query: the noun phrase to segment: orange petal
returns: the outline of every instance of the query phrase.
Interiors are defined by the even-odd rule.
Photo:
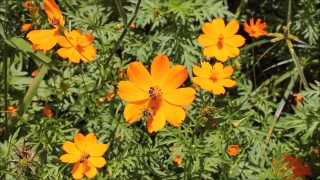
[[[149,96],[148,91],[144,91],[135,86],[132,82],[128,81],[120,81],[118,84],[118,93],[121,99],[122,99],[126,101],[137,101],[147,99],[149,99]]]
[[[69,154],[74,155],[80,155],[82,154],[81,150],[78,149],[75,143],[69,141],[65,141],[67,142],[64,142],[62,147],[64,151],[65,151]]]
[[[193,88],[189,88],[190,87],[186,88],[182,88],[176,89],[170,92],[163,94],[162,98],[168,102],[173,104],[176,105],[186,105],[192,103],[193,99],[194,100],[196,92]]]
[[[70,163],[74,163],[80,160],[81,159],[81,155],[73,155],[69,154],[65,154],[61,156],[60,159],[62,162]]]
[[[217,46],[218,45],[212,45],[214,46],[209,46],[204,48],[203,53],[204,55],[210,57],[214,57],[216,53],[215,50],[216,52]]]
[[[72,170],[72,175],[74,179],[80,179],[84,176],[85,170],[86,170],[84,164],[86,163],[80,163],[78,160],[77,164],[76,162]]]
[[[80,56],[81,60],[85,62],[89,62],[93,61],[94,57],[96,53],[96,51],[94,47],[92,46],[88,46],[86,47],[79,47],[78,50],[79,51],[78,54]]]
[[[85,174],[88,178],[92,178],[96,176],[97,172],[97,168],[93,166],[89,163],[88,164],[89,168],[85,173]]]
[[[106,164],[106,160],[102,157],[90,157],[88,160],[91,165],[95,167],[101,168],[102,167]]]
[[[171,125],[176,127],[180,125],[185,118],[186,114],[184,110],[181,107],[173,105],[165,101],[163,101],[163,106],[160,108],[163,108],[163,111],[165,115],[166,119]]]
[[[51,49],[57,44],[59,35],[59,30],[57,29],[52,29],[50,30],[34,30],[30,32],[27,34],[27,38],[34,44],[40,45],[38,47],[38,49],[43,50],[49,50]]]
[[[151,66],[151,77],[154,85],[159,85],[164,80],[163,75],[170,71],[170,64],[169,60],[167,56],[162,54],[158,54],[153,60]]]
[[[221,79],[226,78],[232,75],[233,71],[234,71],[232,66],[228,66],[225,68],[220,70],[218,75],[217,76],[218,79]]]
[[[225,87],[233,87],[236,83],[236,81],[229,79],[219,79],[218,82],[219,84]]]
[[[86,135],[85,140],[85,147],[86,145],[85,150],[85,152],[90,153],[88,152],[92,151],[92,149],[96,146],[97,142],[97,138],[94,133],[90,133]]]
[[[239,55],[240,53],[240,52],[239,48],[235,47],[232,47],[226,44],[224,45],[226,46],[224,46],[227,53],[229,57],[235,57]]]
[[[221,18],[217,18],[212,21],[212,26],[213,26],[216,33],[217,34],[223,34],[225,30],[225,23],[223,19]]]
[[[105,144],[96,144],[92,150],[87,152],[89,153],[87,154],[90,154],[90,157],[98,156],[102,156],[106,151],[108,146]]]
[[[221,84],[217,83],[213,83],[212,90],[213,93],[219,95],[220,94],[224,94],[225,93],[225,89]]]
[[[35,24],[26,23],[28,24],[23,24],[22,27],[21,27],[23,31],[27,31],[32,29],[34,25]]]
[[[212,38],[217,38],[218,35],[216,31],[215,32],[215,28],[213,24],[211,23],[205,23],[202,27],[202,32],[203,30],[204,34]]]
[[[80,152],[84,151],[86,146],[85,142],[85,138],[83,134],[79,133],[77,133],[74,138],[74,142],[77,148],[78,148]]]
[[[88,46],[92,44],[94,40],[93,36],[90,34],[86,34],[82,36],[81,43],[80,45],[83,46]]]
[[[130,103],[126,105],[124,112],[124,116],[126,120],[126,122],[130,123],[134,123],[135,122],[141,117],[143,109],[148,106],[148,104],[149,98],[141,101],[131,102]]]
[[[212,91],[213,86],[213,82],[211,80],[198,77],[193,77],[192,80],[196,85],[198,85],[203,89],[208,91]]]
[[[60,48],[60,50],[59,48],[57,52],[60,57],[64,58],[68,58],[70,55],[70,51],[71,53],[70,48]]]
[[[166,73],[163,78],[164,80],[162,84],[160,86],[163,93],[166,93],[171,91],[177,88],[183,84],[188,77],[188,72],[186,68],[184,66],[180,65],[176,65],[172,67],[169,72]]]
[[[59,8],[55,2],[53,1],[55,0],[43,0],[44,8],[48,16],[48,18],[50,22],[51,23],[52,23],[52,19],[59,19],[61,27],[62,26],[64,26],[64,19]]]
[[[79,53],[75,48],[69,48],[70,53],[69,51],[69,57],[68,57],[71,62],[79,63],[81,58],[80,54]],[[86,60],[85,62],[87,62]]]
[[[224,39],[224,43],[225,43],[232,47],[238,47],[243,46],[245,42],[245,38],[243,36],[239,35],[235,35]]]
[[[208,46],[211,46],[218,43],[218,38],[216,37],[212,37],[208,35],[204,34],[206,35],[202,34],[204,35],[201,35],[198,37],[198,41],[201,46],[206,46],[204,47]]]
[[[233,21],[230,21],[227,25],[225,29],[224,38],[228,38],[236,34],[239,29],[239,23],[235,20],[231,20]]]
[[[227,61],[228,59],[228,55],[229,55],[225,48],[220,49],[216,47],[215,46],[215,51],[214,49],[215,54],[215,58],[220,61],[223,62]]]
[[[68,41],[65,36],[59,36],[58,40],[58,44],[62,47],[67,48],[73,47],[70,43],[69,41],[71,40]]]
[[[137,87],[144,91],[148,92],[149,88],[153,86],[151,77],[149,73],[146,68],[145,68],[141,62],[134,62],[130,64],[127,70],[127,73],[128,77],[133,84]]]
[[[210,78],[211,74],[212,66],[211,67],[210,63],[206,62],[204,62],[203,61],[202,66],[201,68],[195,65],[193,68],[193,73],[197,76],[203,78]]]
[[[147,122],[147,128],[149,133],[156,132],[160,130],[165,126],[166,120],[165,114],[163,112],[162,108],[159,108],[159,109],[153,117],[153,118],[148,119]]]

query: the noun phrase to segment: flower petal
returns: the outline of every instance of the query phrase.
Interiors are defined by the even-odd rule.
[[[93,149],[90,150],[92,151],[88,151],[88,154],[90,154],[90,157],[101,156],[106,152],[108,146],[105,144],[96,144]]]
[[[89,170],[85,171],[85,175],[89,178],[92,178],[96,176],[97,172],[97,168],[93,166],[89,163],[87,163],[89,168],[87,169]]]
[[[55,0],[43,0],[44,8],[48,16],[48,18],[51,24],[53,19],[59,19],[61,27],[62,26],[64,25],[64,19],[59,8],[55,2],[53,1]]]
[[[235,20],[231,20],[233,21],[230,21],[227,25],[225,29],[224,38],[228,38],[236,34],[239,29],[239,23]]]
[[[163,101],[163,106],[162,106],[164,114],[165,114],[166,119],[171,125],[176,127],[180,125],[185,118],[186,114],[184,110],[181,107],[173,105],[165,101]]]
[[[204,47],[208,46],[211,46],[218,43],[218,38],[216,37],[212,37],[208,35],[204,34],[203,34],[198,37],[198,41],[201,46],[206,46]]]
[[[79,133],[77,133],[74,138],[74,142],[77,148],[78,148],[80,152],[83,152],[85,149],[86,144],[85,143],[85,138],[83,134]]]
[[[69,48],[70,53],[69,51],[69,57],[68,57],[71,62],[78,63],[80,62],[80,55],[76,49],[74,48]]]
[[[228,77],[232,75],[233,71],[234,71],[232,66],[227,66],[226,68],[222,69],[219,70],[219,74],[217,76],[218,79],[223,79]]]
[[[210,78],[211,74],[212,66],[211,67],[210,63],[206,62],[203,62],[201,66],[201,68],[195,65],[193,68],[193,73],[197,76],[203,78]]]
[[[88,152],[92,151],[92,149],[96,146],[97,142],[97,138],[94,133],[90,133],[86,135],[85,139],[85,143],[86,149],[85,147],[85,152],[90,153]]]
[[[196,91],[192,88],[186,87],[188,88],[182,88],[176,89],[170,92],[163,94],[162,98],[166,101],[171,103],[175,105],[186,105],[192,103],[195,97]]]
[[[206,47],[204,48],[203,53],[205,56],[211,57],[215,57],[216,52],[215,52],[217,48],[217,47],[216,43],[215,45]]]
[[[149,99],[149,96],[148,91],[144,91],[140,89],[131,82],[129,81],[120,81],[118,84],[118,93],[121,99],[122,99],[126,101],[137,101],[147,99]]]
[[[147,128],[149,133],[156,132],[163,128],[165,126],[166,120],[165,114],[163,112],[162,108],[163,107],[159,108],[157,112],[155,113],[157,114],[154,114],[153,118],[148,119],[147,122]]]
[[[224,34],[225,28],[225,23],[223,19],[221,18],[217,18],[212,21],[212,26],[215,28],[213,28],[218,36],[219,33],[220,34]]]
[[[74,164],[74,166],[72,170],[72,175],[74,179],[81,179],[84,175],[86,168],[84,164],[86,163],[80,163],[78,160],[78,162]]]
[[[225,93],[225,89],[221,84],[217,83],[213,83],[212,90],[213,93],[219,95],[220,94],[224,94]]]
[[[57,52],[60,57],[64,58],[68,58],[70,55],[70,51],[71,53],[70,48],[60,48],[60,50],[59,48]]]
[[[90,157],[88,160],[91,165],[95,167],[101,168],[102,167],[106,164],[106,160],[102,157]]]
[[[218,82],[219,84],[225,87],[233,87],[236,83],[236,81],[229,79],[219,79]]]
[[[67,48],[73,47],[70,43],[69,41],[71,40],[68,41],[65,36],[59,36],[58,40],[58,44],[62,47]]]
[[[127,73],[128,77],[133,84],[139,88],[147,92],[148,92],[149,88],[153,86],[151,77],[149,73],[146,68],[145,68],[141,62],[132,62],[129,66],[127,70]]]
[[[227,44],[232,47],[238,47],[243,46],[245,42],[245,38],[243,36],[239,35],[235,35],[224,39],[224,43]]]
[[[215,48],[214,53],[215,51],[215,58],[220,61],[223,62],[227,61],[228,59],[229,54],[225,47],[224,47],[220,49],[219,48]]]
[[[141,101],[130,102],[130,103],[126,105],[124,112],[124,116],[126,120],[126,122],[131,123],[133,123],[137,121],[141,117],[143,109],[148,106],[148,104],[149,98]]]
[[[160,86],[163,93],[166,93],[171,91],[177,88],[183,84],[188,77],[188,72],[186,68],[184,66],[180,65],[176,65],[172,67],[169,72],[166,73],[163,78],[164,80]]]
[[[80,47],[81,46],[88,46],[92,44],[94,40],[93,36],[90,34],[84,34],[81,39]]]
[[[50,30],[34,30],[30,32],[27,34],[27,38],[34,44],[38,44],[39,45],[38,48],[40,50],[49,50],[51,49],[57,44],[59,36],[59,29],[52,29]]]
[[[80,160],[81,159],[81,155],[80,155],[65,154],[61,156],[60,159],[62,162],[70,163],[74,163]]]
[[[96,51],[94,47],[92,46],[88,46],[84,47],[79,47],[78,49],[80,53],[78,53],[82,61],[86,62],[90,62],[93,61],[95,54],[96,56]]]
[[[239,55],[240,53],[240,52],[239,48],[236,47],[232,47],[226,44],[225,45],[225,49],[229,57],[235,57]]]
[[[65,141],[67,142],[64,142],[62,147],[64,151],[66,151],[68,154],[73,155],[78,155],[80,156],[82,154],[81,149],[78,149],[75,143],[69,141]]]
[[[215,63],[212,69],[213,69],[213,71],[218,73],[219,75],[223,70],[223,64],[219,62]]]
[[[216,31],[215,30],[215,25],[214,27],[213,23],[205,23],[202,27],[202,32],[203,30],[204,34],[212,38],[217,38],[218,35]]]
[[[160,85],[163,80],[164,80],[163,75],[170,71],[170,64],[169,60],[167,56],[162,54],[158,54],[153,60],[151,66],[151,76],[153,83],[153,85]]]
[[[209,79],[206,79],[198,77],[193,77],[192,80],[196,85],[198,85],[203,89],[208,91],[212,91],[213,86],[213,82]]]

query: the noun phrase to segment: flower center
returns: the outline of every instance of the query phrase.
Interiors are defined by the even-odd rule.
[[[251,31],[253,34],[257,32],[258,30],[259,29],[255,26],[252,26],[251,29]]]
[[[153,86],[155,87],[150,87],[149,92],[148,90],[149,96],[149,97],[151,100],[155,100],[161,98],[162,94],[162,93],[161,89],[157,86]]]
[[[60,18],[57,18],[53,17],[53,19],[51,21],[52,25],[57,26],[61,25],[60,24]]]
[[[218,81],[218,77],[216,76],[218,75],[216,72],[212,72],[211,75],[210,79],[214,82],[217,82]]]
[[[219,34],[218,36],[218,40],[219,40],[217,44],[218,48],[221,49],[223,48],[223,40],[224,38],[222,34]]]
[[[80,160],[80,163],[84,163],[86,161],[90,158],[90,154],[84,153]]]

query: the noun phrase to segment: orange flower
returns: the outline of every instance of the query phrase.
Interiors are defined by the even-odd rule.
[[[112,99],[114,96],[115,95],[114,92],[108,92],[107,94],[106,92],[105,98],[108,100]]]
[[[28,31],[32,29],[33,29],[34,25],[33,23],[26,23],[28,24],[23,24],[21,28],[23,31]]]
[[[194,74],[199,77],[193,77],[192,80],[195,84],[199,85],[202,89],[204,89],[208,91],[212,91],[212,93],[217,94],[224,94],[225,92],[225,88],[223,87],[233,87],[236,83],[236,81],[229,79],[226,78],[231,75],[232,75],[233,71],[232,65],[225,68],[223,68],[223,64],[218,62],[213,66],[212,66],[207,62],[203,62],[201,66],[201,68],[195,65],[193,69]]]
[[[58,44],[63,48],[61,48],[57,51],[59,55],[63,58],[69,58],[70,61],[75,63],[79,63],[80,59],[85,62],[91,62],[96,54],[96,52],[95,48],[91,45],[93,42],[93,35],[89,34],[82,35],[82,32],[79,30],[74,30],[69,34],[68,31],[65,31],[65,36],[60,36],[58,42]]]
[[[149,73],[141,62],[134,62],[129,65],[127,72],[128,77],[130,81],[120,81],[118,85],[118,95],[124,100],[130,102],[126,106],[124,112],[124,116],[127,122],[132,123],[136,122],[141,116],[147,120],[147,128],[149,133],[158,131],[163,128],[167,120],[171,125],[176,127],[180,125],[185,118],[186,114],[181,105],[185,105],[189,104],[194,100],[196,92],[191,87],[177,89],[188,77],[188,71],[183,65],[176,65],[170,68],[170,63],[168,57],[165,55],[157,55],[154,59],[151,65],[151,76]]]
[[[35,77],[37,75],[38,71],[38,69],[34,70],[31,74],[32,77]]]
[[[181,165],[182,161],[182,157],[181,156],[177,156],[172,160],[175,162],[179,165]]]
[[[296,101],[302,101],[303,100],[303,96],[295,93],[292,95],[294,96]]]
[[[57,44],[59,36],[60,36],[60,32],[63,28],[65,22],[60,10],[56,3],[52,0],[43,0],[44,8],[48,16],[48,19],[51,24],[55,27],[55,29],[45,30],[34,30],[28,33],[27,38],[33,43],[32,48],[36,50],[48,50],[52,48]]]
[[[97,144],[97,137],[92,133],[90,133],[86,136],[80,133],[77,133],[74,138],[74,143],[69,141],[64,142],[63,147],[62,145],[63,150],[68,153],[63,155],[59,158],[62,162],[71,163],[75,163],[72,171],[72,175],[74,179],[81,179],[85,174],[89,178],[93,178],[97,173],[97,168],[101,168],[106,164],[106,160],[101,156],[105,153],[107,149],[107,145],[102,143]]]
[[[268,25],[265,23],[260,24],[261,20],[259,17],[257,21],[254,25],[254,20],[252,17],[250,20],[250,27],[247,23],[246,21],[244,24],[244,30],[252,37],[258,38],[259,37],[263,35],[266,35],[267,33],[267,31],[262,30]]]
[[[13,106],[8,106],[8,110],[10,114],[13,114],[17,111],[19,110],[17,109]]]
[[[230,21],[226,27],[224,20],[220,18],[212,20],[212,23],[205,23],[202,27],[203,34],[198,37],[199,44],[205,47],[203,51],[204,55],[210,57],[214,57],[218,60],[224,62],[230,57],[235,57],[239,55],[240,51],[238,47],[244,45],[245,39],[240,35],[235,35],[239,28],[239,23],[235,20]]]
[[[45,105],[45,109],[44,107],[43,112],[46,116],[51,117],[53,116],[51,115],[53,115],[51,110],[47,103]]]
[[[236,156],[238,153],[240,149],[238,146],[239,145],[230,145],[228,148],[227,153],[231,156]]]
[[[285,160],[278,165],[281,166],[282,166],[283,163],[288,163],[284,168],[282,171],[287,171],[288,169],[291,171],[291,175],[290,180],[292,180],[298,178],[298,177],[303,179],[306,175],[307,176],[312,174],[310,167],[307,165],[303,165],[300,159],[299,158],[295,158],[287,154],[285,154]],[[282,178],[285,180],[288,178],[286,177]],[[275,172],[275,174],[279,174],[279,172]],[[277,164],[274,162],[273,160],[273,164]]]

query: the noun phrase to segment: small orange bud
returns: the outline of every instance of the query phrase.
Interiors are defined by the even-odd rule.
[[[98,97],[98,104],[101,105],[105,100],[105,98],[104,97],[100,97],[99,99]]]
[[[121,134],[119,132],[116,136],[116,138],[120,138],[121,136]]]
[[[182,161],[182,157],[181,156],[177,156],[172,160],[175,162],[179,165],[181,165]]]
[[[312,152],[313,155],[319,155],[319,150],[317,149],[313,149]]]
[[[115,93],[113,92],[108,92],[107,94],[106,92],[105,98],[108,100],[112,99],[114,97]]]
[[[231,156],[236,156],[238,153],[240,149],[238,146],[239,145],[230,145],[227,151],[227,153]]]
[[[36,70],[34,70],[31,74],[32,77],[35,77],[37,74],[38,73],[38,69]]]
[[[135,29],[136,27],[135,23],[132,23],[130,26],[130,28]]]
[[[44,107],[43,112],[46,116],[51,117],[53,116],[51,115],[53,115],[51,110],[47,103],[45,105],[45,109]]]
[[[13,106],[8,106],[8,110],[10,114],[14,114],[18,109],[17,109]]]

